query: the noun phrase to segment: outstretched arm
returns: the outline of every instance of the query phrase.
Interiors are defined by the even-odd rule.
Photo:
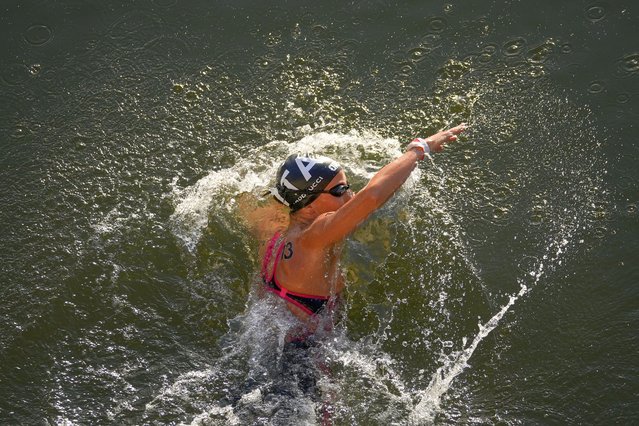
[[[385,166],[370,180],[368,184],[349,201],[336,211],[324,214],[317,219],[305,232],[308,239],[316,244],[329,245],[340,241],[348,235],[372,213],[384,204],[401,186],[407,179],[416,166],[417,162],[424,158],[424,150],[417,144],[410,144],[408,150],[401,156]],[[455,141],[457,136],[467,127],[463,124],[438,133],[424,140],[431,152],[439,152],[443,150],[445,144]]]

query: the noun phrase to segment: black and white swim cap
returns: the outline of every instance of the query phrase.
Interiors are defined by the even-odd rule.
[[[293,154],[288,157],[280,167],[277,174],[275,188],[271,188],[271,194],[280,202],[285,205],[290,207],[293,213],[314,201],[320,195],[312,193],[318,191],[322,191],[337,174],[341,170],[341,166],[332,159],[325,157],[318,157],[312,158]]]

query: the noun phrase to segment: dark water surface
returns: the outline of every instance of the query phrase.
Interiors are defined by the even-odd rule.
[[[1,264],[0,284],[0,424],[318,424],[330,417],[334,424],[637,424],[639,420],[639,183],[637,125],[639,118],[639,6],[634,1],[330,2],[219,2],[168,0],[122,1],[3,1],[0,7],[0,170]],[[348,240],[344,265],[349,280],[344,317],[333,334],[309,349],[284,346],[281,340],[293,323],[276,299],[259,300],[255,291],[256,243],[247,234],[236,210],[242,192],[258,198],[287,152],[306,151],[331,155],[344,164],[355,187],[360,188],[372,172],[398,154],[409,139],[466,120],[472,127],[457,145],[423,165],[400,193]]]

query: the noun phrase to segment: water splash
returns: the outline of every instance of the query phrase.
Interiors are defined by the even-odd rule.
[[[500,324],[503,318],[515,304],[539,283],[545,271],[551,270],[554,266],[562,264],[561,257],[566,251],[571,235],[553,240],[548,246],[546,253],[535,269],[529,272],[529,276],[534,280],[528,285],[524,284],[527,277],[518,279],[520,287],[518,292],[509,296],[508,301],[497,313],[484,324],[478,323],[478,332],[474,337],[470,344],[466,345],[467,339],[463,342],[464,348],[448,356],[443,363],[433,375],[427,388],[417,393],[418,402],[414,407],[410,415],[410,424],[432,424],[441,410],[440,404],[443,396],[447,393],[455,379],[469,366],[468,362],[481,342]]]
[[[212,171],[190,187],[178,188],[174,185],[172,197],[175,201],[175,210],[171,217],[172,228],[174,233],[182,242],[187,250],[192,253],[197,245],[209,221],[209,217],[215,212],[232,212],[236,205],[235,197],[243,193],[252,193],[257,197],[271,184],[278,167],[286,156],[295,153],[319,154],[329,156],[342,163],[352,179],[368,180],[384,163],[401,154],[400,144],[396,139],[384,138],[372,133],[354,131],[348,134],[322,133],[310,134],[293,143],[282,141],[273,141],[257,149],[252,158],[241,158],[230,168]]]

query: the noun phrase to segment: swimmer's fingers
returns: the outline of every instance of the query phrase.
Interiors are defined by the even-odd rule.
[[[456,135],[462,132],[468,128],[466,127],[468,127],[466,123],[461,123],[461,124],[450,129],[447,131],[451,132]]]

